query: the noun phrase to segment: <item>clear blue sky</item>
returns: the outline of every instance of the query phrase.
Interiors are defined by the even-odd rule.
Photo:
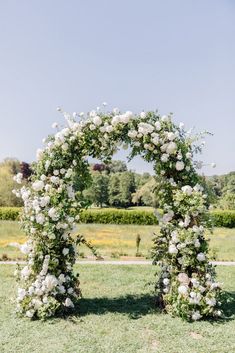
[[[235,169],[235,2],[231,0],[97,0],[42,0],[38,1],[24,0],[1,0],[0,6],[0,160],[8,156],[15,157],[25,161],[32,161],[43,137],[52,132],[51,125],[54,121],[62,122],[62,118],[55,110],[59,105],[68,111],[86,111],[94,108],[104,101],[108,102],[110,109],[117,106],[122,110],[138,111],[158,108],[162,114],[174,112],[176,121],[183,121],[188,128],[196,126],[199,131],[206,129],[214,133],[214,137],[208,137],[203,157],[204,162],[217,162],[216,169],[204,168],[206,174],[221,174]],[[137,159],[130,165],[138,171],[147,170],[148,166]],[[125,153],[120,153],[118,157],[122,158]]]

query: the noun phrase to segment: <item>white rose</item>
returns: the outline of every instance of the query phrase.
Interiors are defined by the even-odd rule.
[[[178,288],[178,293],[184,295],[186,295],[188,292],[188,287],[184,285],[180,285]]]
[[[184,193],[190,196],[191,195],[193,190],[191,186],[187,185],[185,187],[184,185],[181,189]]]
[[[163,283],[166,287],[170,282],[169,278],[165,278],[163,279]]]
[[[177,161],[176,164],[176,170],[179,171],[183,170],[184,168],[184,163],[181,161]]]
[[[169,122],[170,118],[166,115],[164,115],[161,117],[161,121],[165,122]]]
[[[51,219],[55,221],[59,218],[59,216],[55,208],[53,207],[49,209],[48,214]]]
[[[206,258],[204,253],[199,253],[197,256],[197,260],[201,262],[205,261]]]
[[[171,141],[173,141],[176,137],[175,133],[171,132],[168,132],[167,134],[167,138]]]
[[[168,154],[172,154],[175,153],[176,149],[177,151],[177,146],[175,142],[170,142],[167,146],[166,151]]]
[[[46,197],[42,197],[40,201],[40,206],[43,207],[47,206],[48,205],[50,201],[50,197],[48,196],[44,196]]]
[[[66,298],[64,305],[67,307],[72,307],[73,309],[74,305],[71,299],[70,298]]]
[[[101,120],[100,116],[96,115],[93,119],[93,122],[95,126],[100,126],[102,123],[102,118]]]
[[[171,244],[168,249],[168,252],[171,254],[177,254],[178,252],[178,250],[174,244]]]
[[[64,248],[62,251],[63,255],[65,256],[69,253],[69,249],[68,248]]]
[[[208,299],[210,298],[206,298],[206,303],[210,306],[215,306],[216,304],[216,299],[214,298]]]
[[[146,113],[145,112],[141,112],[140,115],[141,118],[145,118],[146,117]]]
[[[55,288],[58,284],[58,281],[56,277],[54,275],[48,274],[47,275],[44,281],[44,285],[45,285],[48,291],[50,291],[54,289],[54,286]]]
[[[200,319],[202,316],[199,311],[194,311],[196,312],[193,312],[192,316],[192,320],[196,321]]]
[[[37,149],[36,153],[36,157],[38,161],[41,160],[41,159],[43,155],[43,150],[41,149]]]
[[[28,242],[24,243],[24,244],[20,246],[20,251],[24,254],[29,254],[32,249],[32,247],[30,243]]]
[[[166,162],[168,161],[169,157],[169,155],[165,153],[163,153],[161,157],[161,161],[165,163]]]
[[[159,131],[161,130],[161,123],[158,121],[156,121],[154,125],[155,125],[156,130]]]
[[[41,180],[37,180],[32,184],[32,188],[36,191],[41,191],[44,187],[44,182]]]
[[[31,308],[31,310],[27,310],[25,314],[27,317],[32,318],[34,314],[34,312]]]
[[[37,223],[42,225],[45,221],[45,216],[42,214],[40,213],[36,215],[36,221]]]

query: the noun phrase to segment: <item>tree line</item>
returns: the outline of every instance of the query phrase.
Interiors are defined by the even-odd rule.
[[[90,164],[90,176],[88,184],[84,185],[79,176],[76,177],[74,187],[84,200],[88,200],[88,204],[100,207],[108,206],[109,207],[117,207],[124,208],[132,206],[150,206],[157,207],[158,203],[158,196],[156,191],[157,183],[156,179],[151,174],[147,173],[140,174],[128,169],[126,163],[122,161],[113,161],[109,164],[100,163]],[[7,158],[0,164],[0,206],[22,206],[22,201],[12,193],[12,189],[19,187],[13,179],[13,176],[19,172],[23,173],[23,179],[27,182],[32,172],[29,164],[25,162],[21,162],[17,159]],[[208,177],[202,176],[201,181],[209,197],[209,202],[218,208],[227,209],[235,209],[235,171],[225,175]]]

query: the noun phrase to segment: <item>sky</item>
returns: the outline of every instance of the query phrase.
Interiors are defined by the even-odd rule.
[[[158,109],[161,114],[174,113],[175,122],[184,122],[187,128],[196,127],[197,131],[208,130],[215,135],[207,137],[205,147],[201,159],[206,163],[216,162],[216,168],[204,167],[203,172],[207,175],[226,173],[235,169],[235,1],[231,0],[86,0],[42,0],[38,1],[26,0],[0,0],[0,160],[10,156],[29,162],[35,160],[36,149],[42,147],[42,139],[53,131],[51,126],[54,121],[62,123],[64,118],[55,110],[59,106],[70,112],[88,111],[101,105],[104,101],[108,103],[107,110],[117,106],[121,111],[129,110],[136,112]],[[137,157],[129,166],[138,172],[151,171],[151,166]],[[122,151],[113,158],[124,159],[126,154]]]

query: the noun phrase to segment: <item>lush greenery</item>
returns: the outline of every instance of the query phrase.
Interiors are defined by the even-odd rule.
[[[106,259],[119,259],[124,257],[125,259],[136,258],[136,256],[150,259],[151,253],[153,234],[159,231],[159,226],[131,225],[79,224],[78,228],[75,232],[83,234],[87,240],[91,242],[101,256]],[[25,255],[22,254],[17,244],[23,244],[26,240],[25,234],[19,227],[18,222],[8,221],[0,221],[0,260],[8,260],[25,259]],[[226,228],[215,228],[212,236],[208,231],[205,236],[210,239],[209,248],[210,254],[212,259],[222,261],[235,261],[235,230]],[[78,246],[78,259],[86,258],[89,259],[92,255],[91,251],[84,245]],[[137,250],[137,238],[140,237],[139,249]]]
[[[1,265],[0,270],[1,292],[1,302],[5,304],[0,306],[0,325],[1,353],[32,353],[50,352],[63,353],[137,353],[148,353],[152,352],[167,353],[171,352],[184,353],[230,353],[235,351],[234,333],[235,327],[234,313],[235,303],[235,287],[234,283],[235,267],[219,267],[217,271],[219,280],[224,282],[225,293],[223,303],[223,308],[226,318],[217,322],[203,321],[190,323],[184,322],[178,318],[173,318],[169,314],[162,315],[154,304],[154,295],[151,282],[153,282],[156,268],[152,266],[124,266],[86,265],[76,266],[75,270],[80,272],[80,278],[83,290],[83,295],[76,310],[72,316],[57,318],[44,322],[19,319],[13,314],[12,301],[15,291],[15,281],[13,275],[13,266]]]
[[[154,209],[145,207],[135,207],[126,209],[104,208],[93,208],[82,211],[80,215],[79,221],[83,223],[112,224],[128,224],[151,225],[158,224],[158,220],[154,213]],[[209,213],[212,223],[216,227],[220,227],[235,228],[235,211],[223,210],[214,210]],[[19,219],[21,208],[13,207],[0,207],[0,220],[15,220]]]

